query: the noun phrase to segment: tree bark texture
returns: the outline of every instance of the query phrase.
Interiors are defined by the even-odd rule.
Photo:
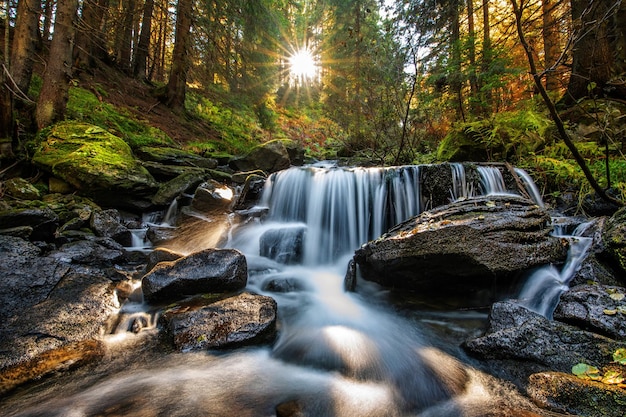
[[[137,50],[134,61],[133,76],[139,78],[147,78],[147,61],[149,53],[152,22],[152,16],[154,8],[154,0],[146,0],[144,6],[141,29]]]
[[[38,27],[41,10],[41,2],[38,0],[19,0],[17,10],[17,16],[14,34],[11,51],[11,57],[10,70],[15,88],[19,89],[23,94],[27,93],[32,76],[36,46],[39,39],[39,32]]]
[[[50,53],[43,78],[43,83],[36,109],[36,120],[39,130],[63,118],[68,98],[69,82],[72,68],[71,64],[74,30],[74,18],[76,14],[78,4],[77,0],[58,0],[54,28],[54,32],[50,47]]]
[[[191,34],[192,16],[193,4],[192,0],[179,0],[177,7],[175,42],[172,59],[172,66],[169,80],[167,86],[167,96],[166,105],[171,108],[177,110],[184,110],[184,104],[185,100],[187,75],[189,70],[189,52],[191,44],[190,40]]]

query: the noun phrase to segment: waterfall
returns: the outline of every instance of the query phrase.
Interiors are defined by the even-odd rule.
[[[268,178],[260,205],[269,207],[269,221],[284,223],[304,223],[307,227],[303,244],[305,248],[304,264],[311,265],[330,262],[352,252],[362,244],[379,236],[392,226],[418,214],[421,209],[421,194],[419,184],[419,165],[389,168],[322,168],[316,167],[294,168],[273,174]]]
[[[531,310],[547,318],[551,319],[554,311],[560,299],[560,295],[569,288],[568,284],[580,267],[592,243],[592,238],[582,236],[587,229],[590,223],[586,222],[579,225],[574,231],[571,236],[559,234],[564,232],[562,227],[555,227],[555,235],[559,236],[570,241],[570,248],[564,265],[560,270],[553,265],[547,265],[538,269],[531,274],[528,278],[518,297],[522,305]]]
[[[501,194],[510,194],[507,189],[501,172],[498,168],[494,167],[486,166],[478,166],[477,169],[481,179],[480,183],[481,187],[482,195]]]

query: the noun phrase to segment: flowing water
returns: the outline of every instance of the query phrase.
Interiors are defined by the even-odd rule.
[[[344,293],[343,280],[350,255],[362,244],[421,211],[420,166],[390,168],[294,168],[274,174],[268,179],[260,204],[269,208],[267,217],[233,227],[224,246],[240,249],[247,257],[249,270],[248,290],[276,298],[279,308],[279,336],[273,345],[228,351],[192,353],[168,353],[154,335],[155,312],[140,311],[151,330],[119,339],[119,335],[109,336],[110,361],[25,391],[9,415],[34,416],[335,416],[465,416],[514,415],[515,410],[529,410],[533,407],[511,387],[476,370],[458,345],[467,337],[479,335],[486,322],[486,311],[455,310],[429,305],[426,300],[409,309],[393,304],[389,292],[373,284],[359,283],[359,293]],[[451,200],[482,194],[508,192],[495,169],[479,170],[482,184],[469,184],[461,165],[453,164]],[[133,322],[124,322],[120,328],[132,330]],[[125,308],[132,313],[139,302]]]

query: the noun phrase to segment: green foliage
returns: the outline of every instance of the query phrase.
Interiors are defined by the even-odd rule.
[[[613,354],[613,361],[621,365],[626,365],[626,348],[618,348]]]
[[[438,159],[443,161],[484,160],[502,160],[515,161],[523,156],[536,151],[546,144],[549,129],[553,123],[543,114],[530,110],[521,110],[519,111],[497,113],[490,119],[461,123],[454,126],[440,144],[437,153]]]
[[[133,148],[144,146],[167,145],[175,144],[166,133],[150,125],[145,121],[138,120],[130,111],[102,102],[90,91],[73,86],[69,91],[69,99],[66,111],[66,118],[98,126],[121,138]]]
[[[236,110],[217,103],[197,93],[189,92],[186,99],[186,109],[189,114],[210,124],[218,133],[220,140],[209,140],[205,142],[194,142],[189,144],[192,146],[212,152],[223,152],[237,154],[245,153],[259,142],[264,133],[253,110],[243,106]]]

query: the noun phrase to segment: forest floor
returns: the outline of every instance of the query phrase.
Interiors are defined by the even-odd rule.
[[[157,93],[158,89],[156,85],[131,77],[117,70],[104,66],[89,73],[83,72],[78,75],[78,86],[92,92],[102,101],[121,109],[125,109],[137,119],[163,131],[179,145],[183,146],[191,141],[206,139],[219,140],[220,134],[206,121],[182,112],[175,112],[164,104],[159,98]]]

